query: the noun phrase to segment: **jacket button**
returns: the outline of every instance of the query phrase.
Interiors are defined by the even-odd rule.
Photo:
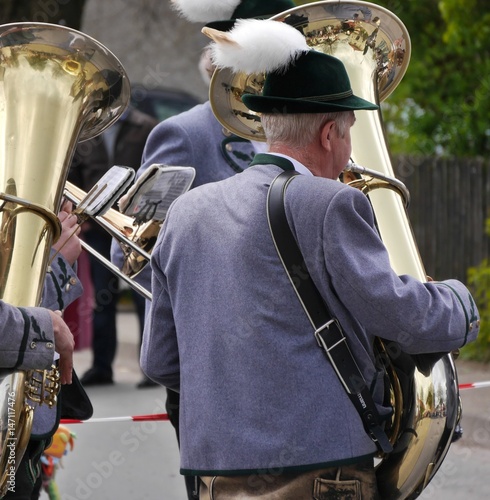
[[[46,344],[46,348],[51,349],[53,348],[53,343],[51,342],[47,342]]]
[[[35,349],[37,346],[36,342],[32,341],[34,342],[31,342],[30,347],[31,349]]]

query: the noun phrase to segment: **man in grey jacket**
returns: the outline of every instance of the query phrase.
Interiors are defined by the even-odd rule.
[[[262,95],[243,95],[244,105],[260,114],[271,153],[256,155],[251,167],[240,175],[193,189],[173,202],[152,255],[152,302],[145,327],[141,363],[148,376],[180,394],[181,474],[201,477],[201,498],[292,498],[296,500],[341,497],[374,499],[378,497],[373,459],[377,449],[335,371],[318,345],[311,325],[286,274],[271,237],[266,210],[269,185],[284,170],[298,171],[285,193],[286,217],[314,282],[326,304],[342,326],[353,355],[378,407],[388,409],[382,396],[383,382],[376,364],[374,342],[376,337],[397,342],[405,352],[414,354],[452,351],[477,337],[480,319],[470,292],[457,280],[423,283],[409,276],[399,276],[391,269],[389,255],[379,237],[369,201],[360,191],[336,181],[351,155],[350,129],[355,121],[355,110],[363,114],[378,107],[354,95],[345,68],[338,59],[309,49],[303,36],[286,24],[268,21],[241,21],[215,53],[219,66],[221,50],[233,49],[234,70],[260,63],[252,73],[263,71],[267,74]],[[273,32],[281,54],[267,40],[267,32]]]

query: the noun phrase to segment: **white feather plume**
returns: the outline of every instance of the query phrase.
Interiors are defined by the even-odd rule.
[[[235,24],[234,28],[223,36],[212,37],[215,42],[212,46],[212,56],[214,64],[220,68],[231,68],[234,72],[255,73],[266,73],[286,69],[300,54],[310,50],[303,35],[294,28],[282,22],[266,20],[242,19]]]
[[[206,23],[214,21],[225,20],[229,20],[235,10],[241,2],[241,0],[170,0],[173,6],[185,18],[192,22],[199,22]]]

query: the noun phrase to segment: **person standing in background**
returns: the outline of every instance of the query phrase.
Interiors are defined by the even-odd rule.
[[[68,180],[83,190],[88,192],[112,165],[121,165],[137,169],[141,163],[142,152],[149,133],[157,123],[156,119],[133,108],[129,108],[118,121],[98,137],[81,143],[77,147],[69,174]],[[91,276],[94,292],[93,326],[92,343],[93,358],[92,367],[80,378],[84,386],[113,384],[113,365],[117,348],[116,310],[119,297],[118,278],[95,258],[89,255]],[[94,221],[90,220],[85,223],[81,238],[90,246],[106,258],[110,259],[111,236]],[[137,312],[141,339],[144,320],[145,301],[137,293],[132,294]],[[143,387],[155,385],[145,377],[138,385]]]

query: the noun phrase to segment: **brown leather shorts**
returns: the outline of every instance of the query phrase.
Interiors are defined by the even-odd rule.
[[[246,476],[201,476],[200,493],[200,500],[243,500],[247,499],[266,500],[322,500],[331,499],[354,500],[378,500],[378,495],[375,472],[372,461],[362,463],[317,470],[296,474],[276,474],[272,471],[267,474],[254,474]]]

